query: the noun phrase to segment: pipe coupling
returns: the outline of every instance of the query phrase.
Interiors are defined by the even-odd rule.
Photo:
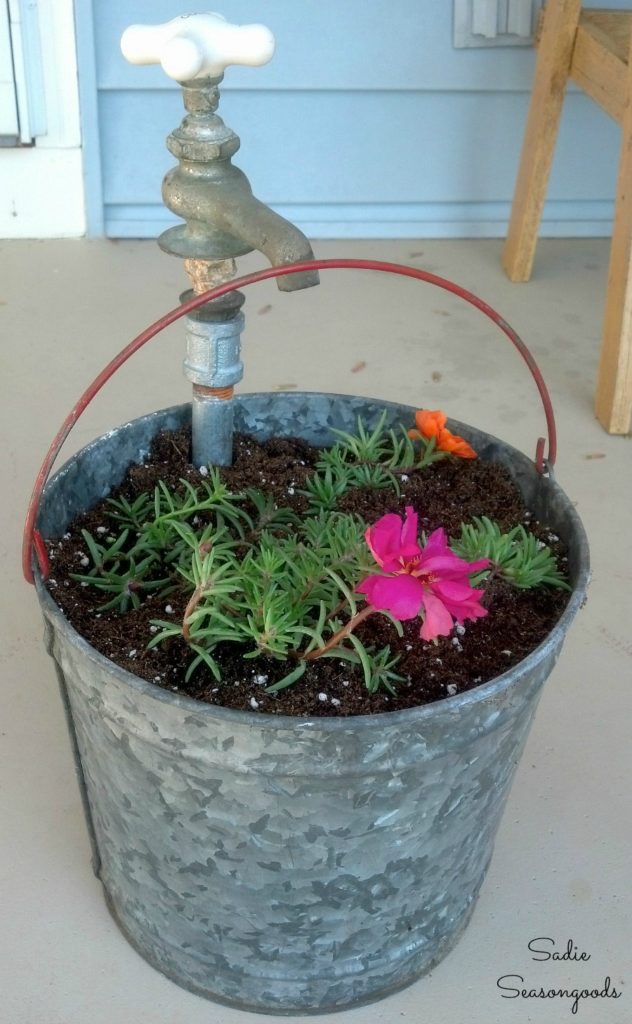
[[[216,322],[189,317],[185,318],[186,332],[186,354],[183,367],[185,377],[192,383],[212,388],[220,388],[233,386],[243,378],[243,364],[240,359],[241,335],[245,321],[243,314],[239,312],[228,321]]]

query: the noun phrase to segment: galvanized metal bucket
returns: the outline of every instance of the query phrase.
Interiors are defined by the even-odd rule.
[[[117,667],[75,633],[38,577],[37,586],[68,719],[97,873],[113,916],[130,942],[146,960],[186,989],[242,1009],[280,1013],[323,1013],[378,999],[416,979],[444,957],[467,925],[491,857],[495,834],[543,684],[556,661],[568,627],[583,600],[588,580],[588,548],[581,522],[565,493],[523,454],[480,431],[456,422],[452,427],[471,442],[482,458],[506,465],[533,511],[567,543],[573,592],[561,619],[544,642],[515,668],[473,690],[424,707],[356,718],[295,719],[222,709],[169,693]],[[71,459],[46,488],[37,523],[44,536],[62,535],[73,518],[120,483],[129,462],[142,462],[157,431],[182,426],[191,415],[188,405],[143,417],[96,440]],[[359,414],[373,424],[386,407],[390,422],[412,422],[412,408],[354,397],[320,394],[257,394],[237,399],[236,427],[258,436],[295,435],[320,445],[333,441],[331,428],[352,429]]]

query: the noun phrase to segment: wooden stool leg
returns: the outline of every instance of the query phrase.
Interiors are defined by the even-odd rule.
[[[541,218],[566,86],[568,78],[581,6],[581,0],[547,0],[540,39],[532,92],[507,236],[503,254],[503,266],[510,280],[520,282],[530,279]]]
[[[629,64],[628,87],[628,101],[623,115],[620,157],[604,319],[601,354],[595,403],[595,415],[609,433],[621,434],[629,432],[632,412],[632,105],[632,64]]]

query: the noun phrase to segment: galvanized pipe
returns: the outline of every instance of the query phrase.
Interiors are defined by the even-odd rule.
[[[192,397],[192,463],[198,467],[210,465],[229,466],[232,461],[234,386],[243,378],[243,365],[240,359],[240,339],[244,324],[244,315],[237,310],[230,319],[218,322],[206,319],[203,313],[186,317],[186,354],[183,366],[185,377],[193,384]]]

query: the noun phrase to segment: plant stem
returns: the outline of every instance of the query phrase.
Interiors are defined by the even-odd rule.
[[[194,591],[185,608],[183,616],[182,635],[186,643],[189,643],[191,639],[190,634],[190,628],[187,619],[193,612],[199,603],[204,593],[204,589],[200,584]]]
[[[379,610],[370,605],[366,605],[362,610],[356,613],[347,623],[330,638],[324,646],[315,650],[309,652],[301,656],[301,660],[315,660],[339,645],[342,640],[352,632],[359,624],[370,616]]]

